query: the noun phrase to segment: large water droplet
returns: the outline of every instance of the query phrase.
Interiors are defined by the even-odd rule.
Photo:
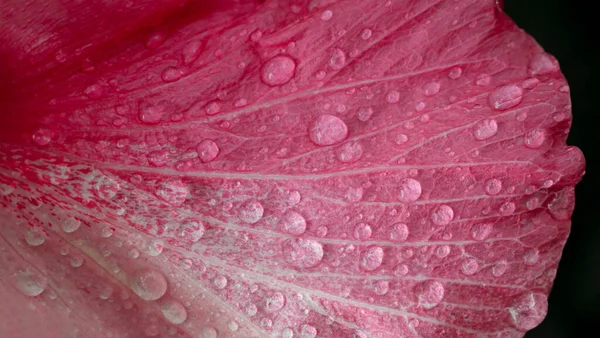
[[[270,86],[277,86],[282,85],[290,81],[294,77],[296,68],[296,63],[290,56],[284,55],[279,55],[272,58],[265,63],[262,68],[261,73],[261,78],[264,83]]]
[[[312,240],[298,238],[300,239],[284,241],[283,249],[284,255],[289,263],[299,268],[308,268],[313,267],[320,263],[323,257],[324,252],[321,244]]]
[[[142,105],[139,109],[139,118],[143,123],[150,124],[156,124],[161,121],[164,114],[164,108],[160,105]]]
[[[133,274],[130,284],[132,289],[141,299],[149,301],[156,300],[162,297],[166,293],[167,287],[167,281],[163,274],[154,269],[140,269]]]
[[[239,210],[238,215],[241,220],[246,223],[253,224],[257,223],[262,217],[264,212],[264,209],[261,203],[255,200],[251,200],[246,202],[240,206]]]
[[[37,271],[33,269],[27,269],[23,270],[19,270],[13,275],[11,277],[14,281],[15,287],[22,293],[27,296],[34,297],[39,295],[46,289],[48,282],[46,278],[42,274]]]
[[[423,86],[423,88],[425,96],[432,96],[438,93],[440,89],[440,85],[439,82],[429,82]]]
[[[399,184],[399,191],[398,198],[400,202],[406,203],[410,203],[415,201],[421,196],[422,190],[420,182],[414,179],[410,178],[404,178]]]
[[[523,95],[523,90],[519,86],[512,84],[504,85],[496,88],[489,94],[488,99],[488,104],[493,108],[497,110],[507,110],[516,106],[522,101]]]
[[[531,60],[529,66],[529,71],[532,76],[539,75],[543,75],[558,71],[559,67],[558,61],[551,55],[546,53],[542,53],[534,56]]]
[[[303,216],[298,213],[294,211],[289,210],[281,217],[280,221],[280,225],[283,230],[289,234],[294,235],[301,235],[305,232],[306,228],[306,221]]]
[[[386,101],[391,104],[399,102],[400,98],[400,94],[398,91],[395,90],[389,91],[386,96]]]
[[[408,226],[404,223],[396,223],[392,225],[389,236],[390,240],[397,242],[402,242],[406,240],[408,238],[409,232]]]
[[[214,160],[218,156],[220,149],[214,141],[210,139],[204,139],[198,144],[196,149],[199,159],[204,163],[210,162]]]
[[[345,66],[346,62],[346,56],[344,52],[340,49],[336,48],[330,53],[329,63],[330,67],[335,70],[339,70],[343,68]]]
[[[427,309],[433,308],[439,304],[443,300],[445,292],[444,286],[438,281],[432,280],[428,280],[418,284],[415,288],[415,293],[417,297],[419,305]]]
[[[338,117],[331,115],[322,115],[313,121],[309,129],[309,136],[312,142],[319,146],[326,146],[338,143],[344,140],[348,135],[348,129],[346,124]]]
[[[41,228],[37,227],[36,227],[29,229],[25,235],[25,239],[27,243],[31,246],[38,246],[44,243],[46,238],[46,236],[44,232]]]
[[[366,240],[370,238],[372,234],[372,229],[368,224],[362,223],[358,225],[357,225],[354,230],[354,237],[359,240]]]
[[[502,182],[498,179],[493,178],[491,179],[486,180],[484,189],[486,193],[487,194],[493,196],[499,194],[502,189]]]
[[[285,297],[282,293],[278,292],[276,292],[266,298],[265,310],[266,312],[271,313],[276,312],[280,310],[284,307],[285,303]]]
[[[546,316],[548,308],[547,298],[544,294],[535,292],[527,292],[514,298],[508,305],[508,310],[511,322],[518,330],[525,331],[531,330],[540,324]]]
[[[383,261],[384,256],[384,252],[382,248],[378,246],[371,246],[364,252],[360,260],[360,264],[362,268],[368,271],[372,271],[380,267]]]
[[[350,163],[358,161],[362,157],[363,153],[363,149],[360,143],[352,141],[345,143],[336,150],[336,155],[339,160],[344,163]]]
[[[440,205],[439,207],[435,208],[431,215],[431,218],[434,224],[439,226],[443,226],[448,224],[453,220],[454,216],[454,212],[453,210],[450,206],[446,205]]]
[[[182,324],[187,318],[187,311],[185,307],[178,301],[173,299],[163,301],[160,305],[161,311],[164,317],[170,322],[174,324]]]
[[[461,272],[466,275],[472,275],[476,273],[479,269],[479,264],[475,259],[471,258],[466,258],[468,259],[463,260],[461,264]]]
[[[67,233],[71,233],[77,230],[78,230],[81,225],[81,221],[77,219],[72,217],[68,217],[61,223],[61,227],[63,231]]]
[[[495,119],[485,119],[475,124],[473,128],[473,134],[476,140],[485,140],[490,138],[496,135],[498,130],[498,125]]]
[[[185,202],[187,198],[189,193],[187,185],[179,179],[175,179],[160,183],[156,191],[156,196],[162,200],[174,206],[181,206]]]
[[[480,224],[475,224],[471,229],[471,237],[475,240],[481,241],[487,239],[487,238],[491,232],[493,227],[493,224],[489,223],[478,223]]]
[[[524,136],[523,144],[528,148],[535,149],[539,148],[544,142],[546,138],[546,132],[543,130],[538,129],[527,132]]]

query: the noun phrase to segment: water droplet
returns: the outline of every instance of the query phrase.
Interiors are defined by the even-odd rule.
[[[430,309],[436,306],[443,300],[445,292],[444,286],[438,281],[432,280],[428,280],[418,284],[415,288],[415,293],[417,297],[419,305],[427,309]]]
[[[336,150],[336,155],[339,161],[346,163],[352,163],[358,161],[362,157],[363,153],[363,149],[360,143],[352,141],[345,143]]]
[[[398,201],[405,203],[409,203],[414,202],[421,196],[422,190],[420,182],[414,179],[410,178],[405,178],[400,181],[399,186]]]
[[[264,212],[264,209],[261,203],[255,200],[251,200],[246,202],[240,206],[238,216],[242,221],[246,223],[253,224],[257,223],[262,217]]]
[[[261,78],[264,83],[270,86],[279,86],[288,83],[295,75],[296,67],[296,63],[290,56],[284,55],[279,55],[272,58],[265,63],[262,68],[261,73]]]
[[[205,110],[206,114],[211,116],[214,115],[215,115],[220,112],[220,105],[216,102],[211,102],[206,105]]]
[[[508,266],[507,262],[503,261],[501,261],[497,263],[492,267],[492,275],[495,277],[499,277],[503,275],[506,271],[508,267]]]
[[[251,317],[255,315],[258,311],[258,309],[255,304],[251,303],[247,305],[244,311],[246,315]]]
[[[111,237],[114,233],[115,231],[113,228],[106,226],[104,227],[103,227],[100,234],[102,238],[107,238]]]
[[[169,83],[178,81],[182,77],[182,73],[180,69],[179,69],[175,67],[172,66],[165,68],[161,74],[161,79],[165,82]]]
[[[497,179],[494,178],[486,180],[484,189],[485,189],[486,194],[493,196],[499,194],[502,188],[502,182]]]
[[[326,10],[322,12],[320,19],[323,21],[327,21],[331,19],[333,15],[333,12],[330,10]]]
[[[380,280],[376,282],[375,281],[374,293],[377,295],[381,296],[386,294],[389,290],[389,282],[385,280]]]
[[[349,188],[345,195],[346,200],[351,203],[355,203],[360,201],[361,200],[363,196],[364,190],[362,187],[352,188],[353,187]]]
[[[370,29],[366,28],[362,30],[361,34],[361,38],[364,40],[368,40],[372,35],[372,31]]]
[[[289,234],[294,235],[302,235],[306,230],[306,222],[303,216],[298,213],[294,211],[289,210],[281,217],[280,221],[280,225],[283,230]]]
[[[164,114],[164,108],[160,105],[151,105],[147,104],[145,105],[141,105],[139,109],[139,118],[143,123],[153,125],[151,124],[156,124],[161,121]]]
[[[37,271],[33,269],[28,268],[24,270],[19,270],[10,278],[14,279],[14,284],[17,289],[23,294],[30,297],[34,297],[39,295],[46,289],[48,282],[46,278],[42,274]]]
[[[476,85],[481,86],[486,86],[490,84],[491,82],[491,76],[487,74],[479,74],[476,78]]]
[[[482,223],[478,224],[475,224],[471,229],[471,237],[475,240],[481,241],[487,239],[493,228],[493,224],[487,223]]]
[[[488,104],[493,108],[497,110],[507,110],[516,106],[522,101],[523,97],[523,91],[519,86],[512,84],[497,87],[489,94],[488,99]]]
[[[389,91],[386,96],[386,101],[391,104],[399,102],[400,98],[400,94],[398,91],[395,90]]]
[[[442,245],[436,248],[436,255],[440,258],[444,258],[448,256],[450,254],[451,248],[447,245]]]
[[[103,94],[103,89],[100,85],[96,84],[93,84],[89,86],[84,90],[84,94],[89,97],[87,98],[94,99],[99,99]]]
[[[423,86],[424,94],[426,96],[432,96],[438,93],[440,89],[440,85],[439,82],[429,82]]]
[[[316,230],[316,235],[319,237],[324,237],[326,236],[328,232],[328,228],[325,226],[319,226]]]
[[[282,293],[278,292],[275,292],[266,299],[265,311],[269,313],[277,312],[283,308],[285,304],[285,297]]]
[[[380,267],[383,261],[384,256],[384,252],[382,248],[377,246],[371,246],[364,252],[360,260],[360,264],[362,268],[368,271],[372,271]]]
[[[35,227],[28,230],[25,236],[25,239],[28,244],[33,247],[38,246],[44,243],[46,238],[46,236],[44,232],[41,228],[37,227]]]
[[[346,62],[346,56],[344,52],[340,49],[336,48],[330,53],[329,63],[330,67],[335,70],[339,70],[343,68],[345,66]]]
[[[525,89],[531,89],[535,88],[539,84],[539,80],[536,78],[527,78],[529,79],[525,79],[522,83],[522,87]]]
[[[138,258],[140,254],[138,250],[134,249],[131,249],[128,253],[128,257],[132,259],[134,259]]]
[[[301,326],[300,334],[302,338],[315,338],[317,335],[317,329],[311,325],[305,324]]]
[[[179,228],[179,236],[193,243],[198,242],[204,235],[206,230],[203,223],[199,221],[191,221],[182,224]]]
[[[515,204],[512,202],[505,202],[500,206],[499,211],[499,213],[504,216],[508,216],[514,213],[514,212],[516,208]]]
[[[456,67],[451,69],[448,75],[450,79],[457,79],[461,76],[462,72],[462,70],[460,67]]]
[[[312,240],[299,238],[299,239],[284,241],[283,253],[289,263],[299,268],[308,268],[313,267],[319,264],[323,257],[323,248],[321,244]]]
[[[134,293],[136,293],[141,299],[149,301],[156,300],[162,297],[166,293],[167,287],[167,281],[163,274],[154,269],[140,269],[133,274],[130,285]]]
[[[434,224],[439,226],[443,226],[448,224],[453,220],[454,216],[454,212],[452,208],[450,206],[446,205],[441,205],[435,209],[431,214],[431,218]]]
[[[472,275],[476,273],[479,269],[479,264],[475,259],[471,258],[466,258],[468,259],[463,260],[461,264],[461,272],[466,275]]]
[[[70,259],[70,264],[71,266],[76,268],[82,266],[83,262],[84,262],[82,257],[76,256],[75,256]]]
[[[175,179],[160,183],[155,193],[157,197],[166,202],[174,206],[181,206],[185,202],[187,198],[189,193],[187,185],[183,183],[180,179]]]
[[[61,227],[65,233],[71,233],[77,230],[78,230],[81,225],[81,221],[72,217],[68,217],[61,223]]]
[[[44,146],[50,143],[52,139],[52,134],[53,133],[48,130],[43,129],[39,129],[32,135],[32,139],[35,144],[39,146]]]
[[[294,330],[288,327],[286,328],[284,328],[281,332],[281,338],[293,338],[294,336]]]
[[[203,139],[197,146],[196,150],[199,158],[203,163],[207,163],[213,161],[218,155],[220,151],[218,146],[213,140],[209,139]]]
[[[348,129],[346,124],[338,117],[331,115],[322,115],[315,119],[312,123],[309,130],[309,136],[312,142],[319,146],[329,146],[343,141],[348,135]]]
[[[198,40],[193,40],[186,44],[182,50],[182,52],[183,60],[184,64],[188,64],[195,60],[199,55],[200,50],[202,46],[202,42]]]
[[[544,319],[547,313],[548,307],[547,298],[544,294],[535,292],[527,292],[516,297],[509,303],[508,310],[511,322],[518,330],[525,331],[531,330],[540,324]]]
[[[473,132],[475,139],[482,141],[490,138],[496,135],[498,130],[498,126],[496,120],[492,119],[485,119],[475,124],[474,129],[473,127]]]
[[[113,292],[113,290],[111,287],[107,286],[106,286],[99,291],[99,298],[104,300],[108,299],[112,296]]]
[[[229,330],[229,331],[233,332],[237,332],[239,329],[239,324],[234,320],[230,320],[227,322],[227,326]]]
[[[362,223],[358,225],[357,225],[354,230],[354,237],[359,240],[366,240],[370,238],[372,234],[372,229],[368,224]]]
[[[540,254],[538,249],[534,248],[533,248],[526,251],[523,257],[525,265],[531,266],[536,264],[539,260]]]
[[[204,327],[200,329],[200,334],[199,338],[216,338],[218,337],[218,333],[216,329],[212,327]]]
[[[360,107],[357,112],[357,118],[361,121],[365,122],[369,120],[373,114],[373,109],[369,107]]]
[[[167,34],[164,32],[152,32],[152,33],[148,35],[147,39],[145,44],[146,48],[153,50],[158,48],[165,42],[167,38]]]
[[[105,199],[111,199],[117,194],[120,189],[120,184],[116,181],[106,176],[103,176],[98,178],[97,182],[93,185],[94,191],[93,189],[94,194],[100,198]]]
[[[159,256],[162,252],[164,248],[164,243],[162,240],[158,239],[150,239],[146,244],[147,251],[148,255],[154,257]]]
[[[545,53],[541,53],[534,56],[531,60],[529,66],[529,71],[532,76],[539,75],[543,75],[555,72],[559,70],[559,66],[558,62],[552,55]]]
[[[402,242],[406,240],[408,238],[409,232],[408,226],[404,223],[396,223],[392,225],[389,236],[390,240],[397,242]]]
[[[170,299],[168,300],[162,301],[160,305],[161,311],[165,319],[166,319],[173,324],[182,324],[187,318],[187,311],[185,307],[177,300]]]
[[[543,130],[538,129],[527,132],[524,136],[524,138],[523,142],[526,147],[532,149],[536,149],[540,147],[544,142],[546,138],[546,132]]]
[[[153,151],[148,154],[148,160],[149,164],[155,167],[161,167],[167,164],[168,161],[170,157],[169,152],[165,150],[160,150],[156,151]]]

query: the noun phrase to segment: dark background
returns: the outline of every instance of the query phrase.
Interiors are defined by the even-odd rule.
[[[536,328],[526,334],[526,338],[600,337],[597,328],[600,323],[600,202],[600,187],[597,148],[600,148],[600,119],[595,115],[600,115],[600,36],[594,33],[600,25],[600,18],[597,11],[592,10],[595,1],[586,2],[575,0],[505,0],[505,12],[523,29],[535,38],[544,49],[558,59],[562,70],[570,85],[573,111],[573,122],[568,143],[579,147],[586,156],[586,174],[583,180],[576,188],[576,205],[572,220],[571,234],[564,250],[553,289],[549,298],[549,311],[545,320]]]

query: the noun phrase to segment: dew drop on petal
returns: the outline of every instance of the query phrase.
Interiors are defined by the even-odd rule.
[[[502,111],[507,110],[516,106],[522,101],[523,97],[523,90],[519,86],[512,84],[504,85],[496,88],[489,94],[488,98],[488,102],[490,106],[494,109]]]
[[[312,142],[319,146],[326,146],[338,143],[344,140],[348,135],[348,126],[339,118],[332,115],[321,115],[311,123],[309,130],[309,137]]]
[[[263,66],[261,70],[261,78],[264,83],[270,86],[279,86],[287,83],[294,77],[296,69],[296,63],[290,56],[284,55],[279,55],[272,58],[266,62]]]
[[[431,215],[431,218],[434,224],[440,226],[446,225],[450,223],[453,219],[454,217],[454,212],[452,208],[450,206],[446,205],[440,205],[439,207],[435,208]]]
[[[204,163],[210,162],[214,160],[218,156],[220,149],[216,143],[216,142],[210,139],[204,139],[197,145],[196,149],[199,159]]]
[[[167,281],[163,274],[154,269],[140,269],[134,273],[131,279],[130,285],[132,289],[141,299],[150,301],[159,299],[166,293],[167,287]]]

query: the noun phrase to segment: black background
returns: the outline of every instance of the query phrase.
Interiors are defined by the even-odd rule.
[[[596,115],[600,115],[600,77],[598,64],[600,64],[600,34],[594,34],[596,26],[600,26],[600,18],[598,11],[593,10],[595,1],[561,0],[506,0],[504,10],[519,26],[535,38],[544,49],[558,59],[562,70],[570,85],[573,111],[573,122],[568,143],[579,147],[586,157],[586,175],[576,189],[576,205],[572,220],[571,234],[564,250],[553,289],[549,298],[549,311],[545,320],[536,328],[526,334],[526,338],[600,337],[597,328],[600,322],[600,205],[597,149],[600,145],[600,122]]]

